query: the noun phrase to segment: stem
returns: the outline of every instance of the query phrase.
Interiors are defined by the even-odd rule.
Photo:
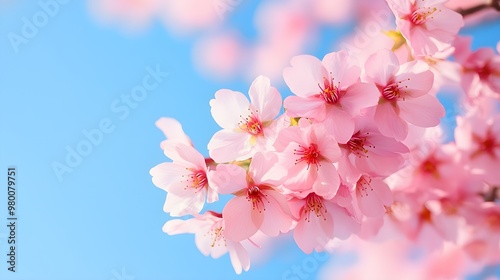
[[[480,4],[469,8],[463,9],[458,9],[457,12],[461,14],[464,17],[481,11],[485,9],[492,8],[500,12],[500,0],[492,0],[490,3],[486,4]]]

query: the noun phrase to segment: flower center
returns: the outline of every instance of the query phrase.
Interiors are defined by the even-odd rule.
[[[500,150],[500,142],[497,142],[495,137],[491,131],[491,129],[488,129],[486,136],[486,137],[482,138],[474,133],[472,137],[474,142],[475,142],[479,145],[478,146],[477,150],[471,155],[471,158],[474,158],[484,153],[495,159],[497,158],[495,151],[498,147]]]
[[[490,74],[490,72],[488,68],[484,67],[479,69],[478,68],[477,72],[479,76],[482,81],[487,80]]]
[[[438,164],[440,163],[433,158],[428,158],[428,159],[421,163],[420,167],[423,173],[429,174],[433,176],[437,179],[440,179],[440,174],[438,168]]]
[[[244,132],[245,131],[253,136],[256,136],[263,135],[263,127],[262,123],[258,117],[254,112],[251,112],[248,116],[244,118],[242,116],[242,119],[239,124],[240,130],[241,128]]]
[[[295,164],[297,164],[304,161],[307,163],[308,168],[313,164],[314,166],[315,164],[318,169],[320,165],[321,155],[316,144],[312,143],[309,147],[305,147],[301,145],[300,144],[298,149],[294,149],[294,154],[300,156],[300,158],[296,159]]]
[[[405,100],[404,94],[406,93],[405,89],[409,88],[408,87],[407,85],[403,85],[402,82],[404,81],[398,81],[400,82],[395,82],[391,83],[383,88],[381,91],[383,98],[388,101],[397,101],[400,99]],[[409,77],[408,80],[410,80]]]
[[[318,86],[321,90],[320,95],[324,100],[326,103],[330,104],[334,104],[339,100],[340,96],[340,94],[339,85],[335,86],[333,81],[333,77],[331,81],[330,82],[327,78],[323,78],[324,80],[324,84],[322,88],[318,82]]]
[[[420,25],[426,23],[428,20],[433,18],[432,14],[439,10],[435,7],[423,7],[416,10],[411,14],[410,19],[411,22],[416,25]]]
[[[400,96],[400,89],[398,85],[399,84],[394,83],[389,85],[384,88],[382,94],[385,99],[391,101],[399,98]]]
[[[201,170],[193,170],[187,177],[188,187],[187,185],[184,189],[192,188],[196,190],[194,191],[197,192],[200,190],[208,187],[208,182],[205,171]]]
[[[252,209],[255,210],[257,209],[260,212],[265,211],[265,201],[269,202],[267,199],[265,194],[263,194],[258,186],[254,185],[254,186],[248,188],[247,191],[247,200],[252,202]]]
[[[356,132],[351,138],[346,145],[348,150],[352,153],[359,157],[364,157],[369,158],[368,153],[369,151],[364,147],[367,146],[373,148],[375,148],[375,146],[367,144],[367,137],[364,137],[360,136],[360,132]]]
[[[432,221],[432,213],[427,207],[423,206],[423,208],[420,213],[419,215],[420,220],[424,222],[428,222],[431,223]]]
[[[305,219],[306,221],[310,222],[310,215],[312,211],[318,218],[321,217],[325,220],[327,219],[326,214],[327,214],[327,210],[325,207],[323,202],[323,198],[319,196],[314,193],[311,193],[305,198],[306,202],[305,206],[303,208]]]
[[[226,241],[224,235],[224,231],[222,221],[221,219],[213,224],[208,233],[210,236],[212,240],[211,247],[215,247],[215,245],[219,246],[224,245],[222,246],[226,246]]]

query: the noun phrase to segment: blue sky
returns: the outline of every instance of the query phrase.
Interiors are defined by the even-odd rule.
[[[226,88],[247,92],[249,83],[244,81],[214,82],[199,75],[192,66],[191,53],[193,38],[172,36],[158,23],[141,33],[131,35],[112,27],[104,27],[92,20],[83,1],[69,1],[25,42],[19,45],[16,53],[8,34],[22,32],[23,17],[31,18],[41,9],[35,1],[5,1],[0,4],[0,175],[1,186],[7,181],[6,172],[8,166],[17,167],[17,273],[7,272],[6,256],[7,190],[0,187],[0,279],[137,279],[281,279],[285,272],[309,259],[294,244],[285,241],[277,245],[280,249],[268,263],[253,265],[250,271],[236,278],[227,255],[216,261],[198,252],[192,235],[168,236],[160,230],[169,216],[162,211],[166,193],[152,185],[149,169],[166,160],[158,145],[164,136],[153,124],[162,116],[176,117],[202,153],[211,137],[219,128],[211,117],[208,103],[217,89]],[[494,46],[499,38],[490,34],[498,34],[500,24],[496,23],[464,31],[476,35],[474,46]],[[238,25],[248,36],[252,37],[251,14],[254,4],[244,4],[226,23]],[[73,164],[58,175],[53,166],[67,163],[70,152],[80,149],[87,154],[79,159],[69,159]],[[153,84],[139,100],[130,99],[131,94],[144,84],[144,78]],[[322,57],[331,45],[326,43],[311,52]],[[323,34],[331,40],[341,31],[324,30]],[[86,133],[96,137],[89,148]],[[105,130],[100,138],[95,135],[97,129]],[[284,96],[289,94],[285,88],[279,87]],[[317,271],[307,273],[314,280]],[[155,77],[151,72],[163,73]],[[324,259],[314,259],[320,264]]]

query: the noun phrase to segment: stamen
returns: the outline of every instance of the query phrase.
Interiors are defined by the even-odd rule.
[[[260,213],[266,210],[265,205],[265,200],[269,204],[269,200],[267,199],[265,194],[261,192],[260,188],[258,186],[254,186],[247,189],[247,200],[252,202],[252,209],[255,210],[257,209]]]
[[[186,190],[190,188],[196,189],[195,190],[195,194],[199,191],[208,187],[208,182],[205,171],[201,170],[187,169],[193,172],[187,175],[182,175],[183,178],[185,178],[187,184],[185,188],[184,189]]]
[[[439,10],[435,7],[423,7],[421,8],[416,10],[412,13],[410,17],[410,21],[416,25],[420,25],[426,23],[429,19],[433,19],[432,13],[433,15],[434,13]]]
[[[386,100],[391,101],[397,101],[401,99],[404,101],[405,99],[406,89],[409,87],[406,85],[402,85],[403,81],[398,81],[400,82],[394,82],[386,86],[382,91],[382,95]],[[409,81],[410,79],[411,78],[406,79]]]
[[[240,118],[242,119],[239,123],[239,127],[244,131],[245,131],[254,136],[259,136],[263,135],[263,127],[262,123],[256,114],[255,113],[259,111],[253,112],[249,109],[250,112],[248,116],[244,118],[240,114]]]
[[[373,189],[371,185],[371,178],[365,176],[361,176],[356,185],[356,189],[360,196],[362,197],[366,197],[370,194],[368,193],[373,191]]]
[[[319,169],[321,157],[320,151],[318,149],[317,145],[313,143],[309,147],[305,147],[300,145],[298,149],[294,149],[294,154],[300,156],[300,158],[296,159],[295,164],[297,164],[303,161],[307,163],[308,170],[311,164],[316,165],[317,169]]]
[[[304,211],[305,220],[309,222],[311,221],[310,218],[310,212],[314,212],[317,218],[322,217],[324,221],[328,218],[326,216],[327,210],[323,203],[323,198],[319,196],[314,193],[311,193],[305,198],[306,202],[305,206],[303,207],[302,211]]]
[[[339,89],[340,85],[340,81],[336,87],[334,84],[334,78],[333,78],[329,81],[324,77],[324,84],[323,88],[318,82],[318,86],[321,90],[320,95],[324,100],[326,103],[330,104],[334,104],[339,100],[340,96],[340,91]]]

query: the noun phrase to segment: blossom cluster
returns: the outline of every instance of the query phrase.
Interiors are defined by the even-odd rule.
[[[335,240],[347,240],[356,236],[365,240],[401,237],[433,250],[450,243],[461,249],[472,261],[495,265],[500,262],[500,209],[497,190],[500,185],[500,118],[497,106],[500,93],[500,44],[496,51],[485,47],[475,51],[470,50],[470,40],[457,35],[463,24],[462,15],[445,7],[443,0],[386,0],[395,18],[395,29],[379,34],[387,37],[362,49],[344,49],[326,54],[321,60],[311,55],[294,56],[283,72],[283,77],[292,94],[284,99],[268,77],[258,76],[249,87],[248,95],[227,89],[218,90],[210,103],[212,116],[221,129],[214,134],[208,145],[208,158],[196,150],[178,122],[169,118],[161,118],[156,124],[168,138],[160,144],[165,154],[171,161],[162,163],[151,169],[154,184],[168,192],[164,210],[173,217],[193,216],[168,221],[163,229],[167,234],[194,233],[197,246],[202,253],[216,258],[228,252],[236,273],[249,269],[251,261],[246,249],[259,234],[272,238],[291,231],[298,247],[305,253],[327,251]],[[446,110],[435,95],[446,85],[463,92],[463,112],[458,116],[453,141],[445,143],[439,126]],[[203,210],[218,200],[221,195],[232,196],[220,212]]]

